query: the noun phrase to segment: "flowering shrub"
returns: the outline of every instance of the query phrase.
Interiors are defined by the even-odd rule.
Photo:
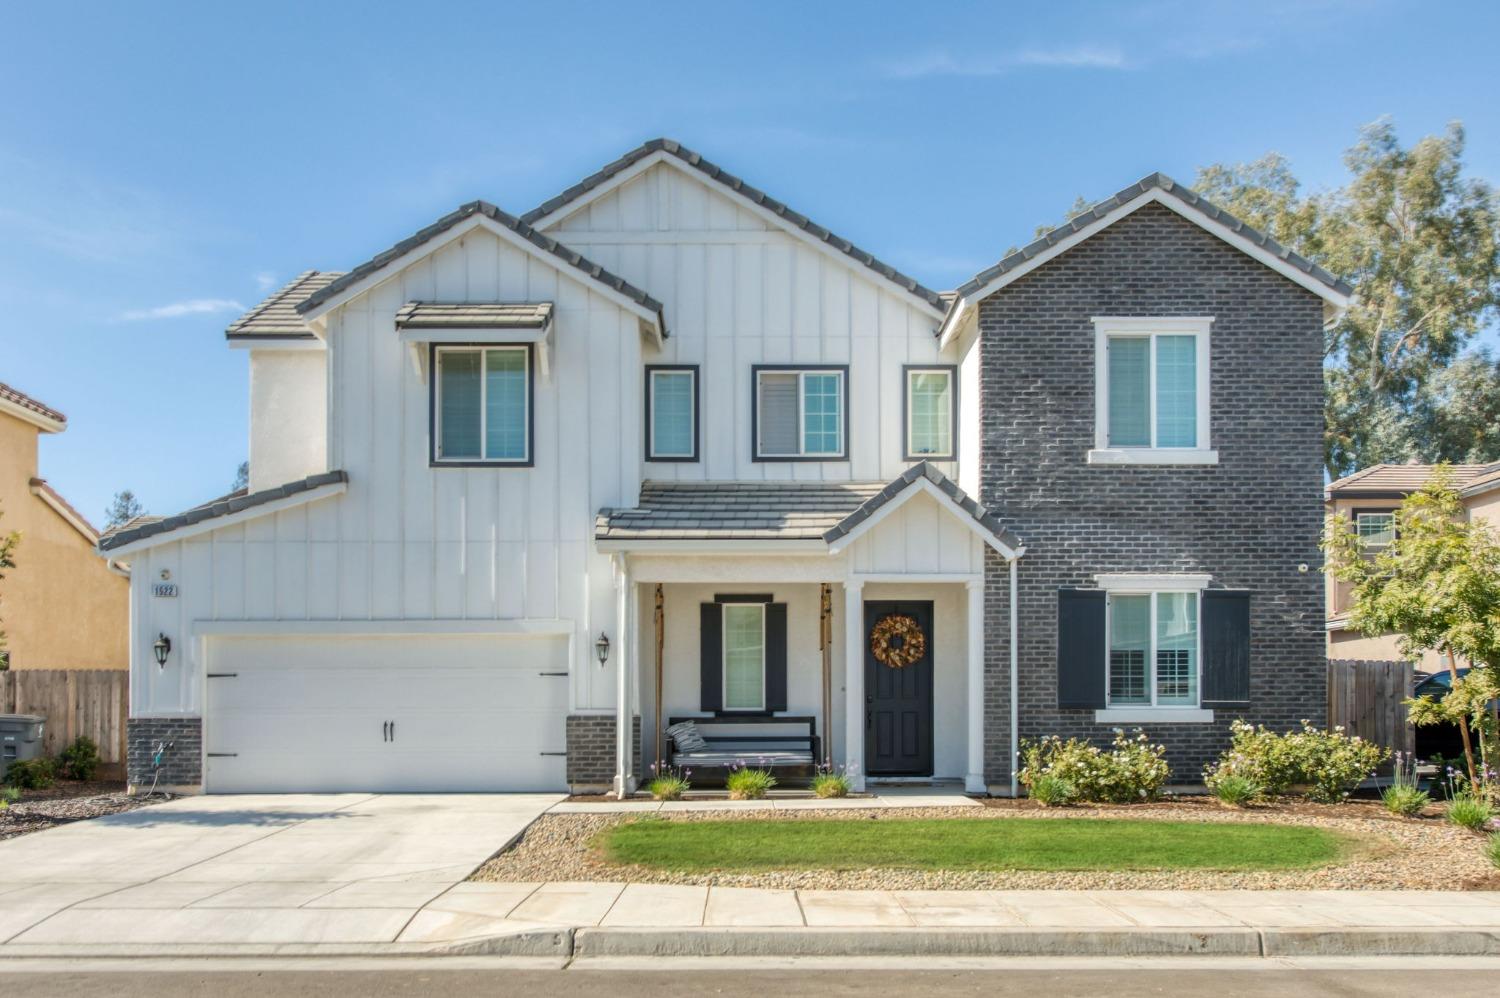
[[[1204,772],[1205,783],[1215,793],[1220,783],[1230,777],[1245,778],[1260,786],[1264,794],[1272,796],[1283,793],[1295,784],[1307,784],[1309,799],[1325,803],[1342,802],[1360,782],[1371,775],[1388,754],[1387,750],[1356,736],[1347,735],[1341,726],[1329,731],[1316,728],[1304,720],[1302,730],[1281,734],[1237,720],[1232,725],[1232,746]]]
[[[852,766],[834,768],[821,766],[811,782],[811,789],[817,798],[845,798],[852,790]]]
[[[1080,800],[1091,802],[1124,803],[1154,800],[1159,796],[1170,775],[1163,745],[1150,743],[1143,731],[1138,730],[1132,738],[1117,728],[1111,749],[1103,749],[1079,739],[1062,740],[1053,735],[1039,741],[1022,743],[1023,766],[1017,776],[1032,794],[1043,777],[1056,777],[1071,784]]]
[[[777,785],[777,781],[768,770],[743,768],[737,767],[731,770],[726,780],[726,786],[730,800],[751,800],[764,798],[771,789]]]
[[[690,769],[677,770],[671,767],[662,767],[659,772],[657,765],[653,763],[650,768],[653,775],[647,782],[645,789],[654,799],[664,801],[680,800],[685,792],[690,788],[689,778],[692,774]]]

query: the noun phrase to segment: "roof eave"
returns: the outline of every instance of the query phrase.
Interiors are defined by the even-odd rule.
[[[35,426],[43,432],[54,433],[63,432],[67,427],[66,417],[58,419],[0,396],[0,412],[14,417]]]

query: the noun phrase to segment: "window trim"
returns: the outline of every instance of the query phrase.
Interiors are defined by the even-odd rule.
[[[827,364],[756,364],[751,366],[751,460],[755,463],[794,462],[843,462],[849,460],[850,434],[850,398],[849,365]],[[831,453],[763,456],[760,452],[760,378],[762,373],[796,373],[800,375],[835,373],[840,377],[841,392],[840,451]],[[803,444],[804,438],[802,378],[798,379],[798,413],[797,420],[799,449]]]
[[[466,467],[509,468],[530,468],[535,466],[535,352],[531,343],[461,343],[429,343],[428,369],[431,373],[429,391],[429,467],[460,468]],[[520,349],[524,352],[526,367],[526,456],[524,460],[504,459],[442,458],[439,453],[441,434],[441,410],[438,403],[441,390],[440,353],[478,350],[481,354],[481,376],[485,370],[483,355],[486,350]],[[487,385],[482,375],[481,380],[481,449],[486,435],[484,421],[487,416],[484,402]]]
[[[729,693],[728,662],[729,629],[726,622],[721,628],[720,652],[721,656],[721,714],[766,714],[767,692],[766,688],[767,666],[767,639],[766,632],[767,602],[757,598],[724,600],[716,599],[721,605],[721,613],[727,617],[730,608],[755,607],[758,611],[761,631],[760,696],[757,706],[732,706],[728,705]]]
[[[1092,318],[1095,330],[1095,424],[1094,447],[1087,452],[1086,459],[1088,464],[1183,465],[1212,465],[1218,463],[1218,452],[1211,447],[1211,328],[1214,316],[1121,317],[1097,316]],[[1109,376],[1107,360],[1109,338],[1118,336],[1150,338],[1148,417],[1152,445],[1131,447],[1111,446],[1109,439]],[[1195,353],[1196,439],[1194,447],[1165,447],[1156,445],[1156,338],[1160,335],[1192,335],[1198,338]]]
[[[911,364],[902,366],[903,461],[913,462],[926,460],[941,461],[956,461],[959,448],[959,397],[959,365],[932,364],[928,365]],[[912,375],[923,373],[945,373],[949,379],[949,393],[950,449],[942,453],[920,454],[913,451],[912,412]]]
[[[645,365],[644,400],[645,426],[645,460],[654,463],[695,463],[700,461],[700,446],[701,406],[699,365],[685,364]],[[655,451],[654,428],[654,378],[657,373],[689,373],[692,378],[691,439],[691,451],[689,455],[658,455]]]
[[[1105,650],[1104,673],[1105,707],[1095,711],[1095,722],[1129,723],[1133,721],[1212,721],[1213,711],[1202,707],[1203,687],[1203,621],[1202,594],[1207,585],[1207,576],[1121,575],[1095,577],[1105,594]],[[1194,663],[1196,702],[1191,704],[1159,704],[1157,685],[1158,597],[1165,594],[1191,594],[1197,603]],[[1150,596],[1149,647],[1147,655],[1149,703],[1131,704],[1110,702],[1114,596]]]

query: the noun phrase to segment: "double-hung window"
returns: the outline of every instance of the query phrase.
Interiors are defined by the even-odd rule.
[[[760,711],[766,708],[766,605],[758,602],[726,603],[722,605],[723,705],[724,710]]]
[[[433,346],[432,457],[434,464],[484,464],[526,466],[532,464],[532,398],[531,351],[528,345],[496,346]]]
[[[1200,694],[1199,591],[1110,592],[1107,605],[1108,658],[1107,665],[1107,698],[1109,707],[1198,707]]]
[[[847,368],[840,366],[785,367],[755,366],[752,371],[755,408],[754,433],[754,460],[843,460],[847,458]]]
[[[1088,455],[1089,463],[1160,464],[1216,464],[1218,454],[1210,448],[1209,401],[1209,334],[1212,318],[1174,317],[1170,318],[1096,318],[1096,422],[1095,445]]]
[[[686,365],[646,367],[646,409],[647,461],[693,462],[698,460],[698,424],[699,420],[698,367]]]
[[[951,459],[956,456],[955,431],[956,385],[956,369],[950,366],[932,367],[907,366],[903,370],[905,381],[905,460]]]
[[[1395,538],[1395,514],[1391,511],[1375,511],[1373,512],[1356,512],[1355,517],[1355,532],[1361,544],[1366,550],[1374,552],[1390,544]]]

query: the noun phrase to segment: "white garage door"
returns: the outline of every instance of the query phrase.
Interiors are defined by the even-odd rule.
[[[562,636],[431,635],[416,637],[224,637],[209,639],[205,729],[207,792],[380,792],[532,791],[565,789],[565,722],[568,702],[567,639]]]

